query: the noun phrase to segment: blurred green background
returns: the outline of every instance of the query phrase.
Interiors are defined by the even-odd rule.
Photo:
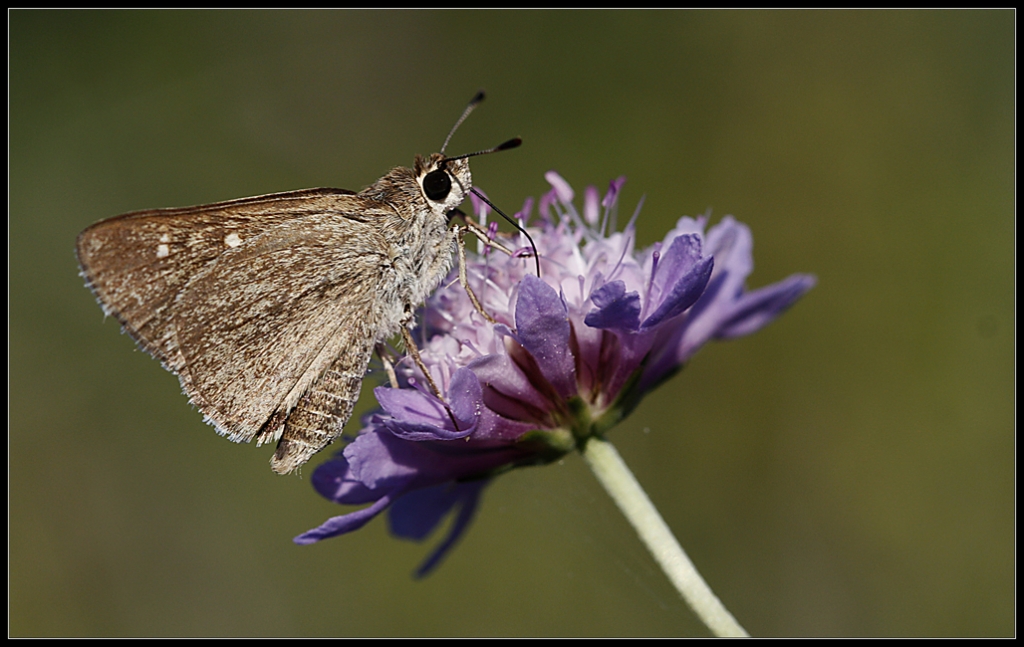
[[[815,272],[820,284],[790,312],[757,336],[709,346],[610,435],[717,594],[754,635],[1012,636],[1014,623],[1014,252],[1014,13],[1010,11],[347,12],[15,11],[9,13],[9,377],[9,619],[13,636],[705,636],[579,458],[503,476],[488,489],[474,527],[435,575],[417,583],[409,575],[432,546],[391,539],[382,518],[352,535],[301,548],[290,538],[345,510],[317,497],[304,476],[276,477],[266,465],[272,449],[233,444],[217,436],[180,393],[178,382],[107,321],[79,277],[72,246],[77,232],[98,220],[131,210],[188,205],[311,186],[365,187],[391,167],[436,150],[471,94],[484,87],[490,97],[457,134],[449,152],[476,150],[520,134],[523,148],[474,162],[474,181],[509,212],[548,189],[542,174],[556,168],[578,191],[625,173],[624,213],[647,195],[639,226],[643,245],[658,239],[681,215],[734,214],[755,232],[754,288],[798,272]]]

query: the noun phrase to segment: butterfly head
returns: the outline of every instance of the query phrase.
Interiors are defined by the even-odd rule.
[[[417,156],[415,164],[415,173],[420,190],[424,197],[433,208],[443,213],[447,213],[463,202],[472,187],[472,179],[467,158],[450,159],[436,152],[427,159]]]

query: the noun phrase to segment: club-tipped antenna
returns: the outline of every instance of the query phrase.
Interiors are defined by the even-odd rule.
[[[485,97],[485,93],[481,90],[472,98],[460,117],[450,131],[443,144],[439,152],[443,154],[450,140],[456,131],[463,122],[475,108],[479,103],[483,101]]]
[[[539,253],[535,244],[532,238],[527,231],[514,220],[503,212],[491,201],[474,187],[470,189],[472,193],[478,197],[511,224],[527,238],[533,251],[538,279],[541,275],[541,271],[539,261]]]
[[[494,147],[466,154],[444,158],[444,161],[452,161],[487,154],[513,149],[518,147],[522,144],[522,140],[520,137],[516,137]]]

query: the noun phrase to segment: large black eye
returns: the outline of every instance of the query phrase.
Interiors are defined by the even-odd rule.
[[[434,201],[441,201],[447,197],[451,189],[451,179],[446,171],[439,169],[429,173],[424,177],[422,185],[425,193],[428,198]]]

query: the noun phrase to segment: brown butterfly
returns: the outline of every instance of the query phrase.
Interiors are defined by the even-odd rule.
[[[278,443],[270,464],[277,473],[290,473],[340,436],[354,406],[375,345],[408,328],[415,310],[449,272],[459,235],[448,226],[451,215],[473,186],[467,157],[519,146],[518,137],[492,149],[454,158],[442,154],[452,134],[484,96],[478,92],[450,133],[439,153],[415,159],[414,168],[396,167],[360,193],[330,187],[293,191],[184,208],[139,211],[101,221],[84,230],[77,238],[77,257],[84,277],[106,313],[114,316],[141,347],[179,377],[184,392],[220,434],[236,442]]]

